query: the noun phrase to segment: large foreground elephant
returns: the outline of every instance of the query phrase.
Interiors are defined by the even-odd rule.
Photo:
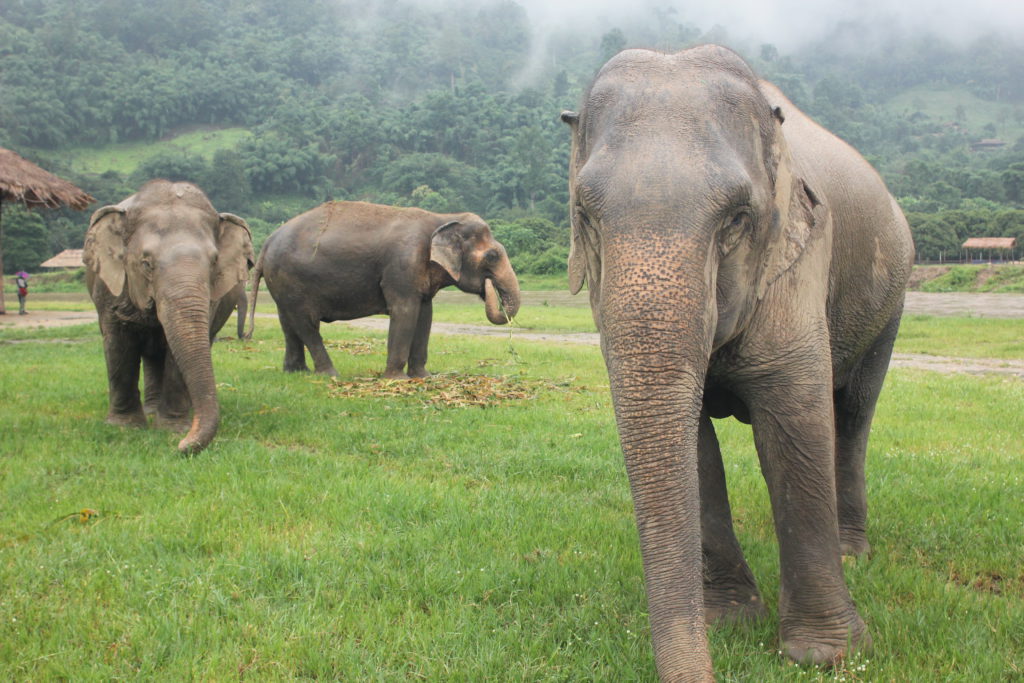
[[[193,184],[154,180],[117,205],[104,207],[93,214],[85,242],[86,285],[98,312],[107,366],[110,405],[107,421],[113,424],[146,426],[146,413],[155,413],[157,425],[189,432],[178,445],[180,451],[194,454],[207,446],[217,433],[219,413],[210,347],[213,336],[225,322],[243,289],[253,257],[250,231],[242,219],[229,213],[217,213],[203,192]],[[140,361],[144,369],[145,407],[140,399],[139,384]],[[223,298],[230,298],[229,306],[220,306]]]
[[[897,329],[914,252],[907,223],[878,175],[854,150],[807,118],[772,85],[758,81],[743,60],[724,48],[705,46],[671,55],[641,50],[623,51],[604,66],[585,95],[581,112],[562,114],[573,130],[570,180],[572,243],[569,280],[575,293],[587,279],[594,318],[599,330],[637,518],[656,664],[663,680],[712,679],[705,622],[762,616],[765,608],[734,534],[721,457],[712,419],[732,416],[751,424],[773,511],[781,561],[780,614],[781,649],[794,660],[829,664],[870,639],[844,582],[841,554],[867,551],[864,458],[870,425]]]
[[[319,333],[320,322],[353,319],[386,312],[390,317],[385,378],[426,377],[427,348],[432,321],[432,299],[439,289],[451,285],[484,298],[487,318],[494,324],[503,324],[517,313],[519,305],[519,284],[503,246],[493,238],[488,225],[475,214],[437,214],[415,208],[402,208],[358,202],[329,202],[296,217],[279,228],[266,240],[253,273],[250,333],[261,275],[276,302],[286,342],[284,371],[307,371],[304,347],[309,349],[316,372],[337,375]]]

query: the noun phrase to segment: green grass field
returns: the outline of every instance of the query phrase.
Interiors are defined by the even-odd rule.
[[[109,144],[97,147],[76,147],[61,152],[76,172],[100,174],[112,170],[126,176],[131,174],[141,163],[156,155],[169,151],[193,153],[209,161],[215,152],[222,149],[232,149],[242,140],[252,134],[243,128],[209,129],[204,128],[187,132],[161,140]]]
[[[923,267],[924,271],[937,276],[922,282],[919,288],[921,291],[937,293],[955,292],[1008,293],[1024,293],[1024,266],[1012,264],[1003,264],[994,267],[983,265],[962,265],[949,268],[939,267]]]
[[[933,84],[910,89],[891,99],[885,104],[886,108],[898,113],[922,111],[938,123],[956,122],[964,126],[972,137],[989,137],[982,132],[985,126],[991,123],[996,129],[996,136],[1011,144],[1024,134],[1024,123],[1020,119],[1014,104],[980,99],[964,88],[937,89]]]
[[[0,679],[9,680],[601,680],[655,679],[635,527],[600,354],[592,347],[435,334],[429,368],[439,376],[423,384],[383,382],[384,334],[324,326],[340,380],[280,372],[284,344],[276,320],[261,318],[253,342],[225,341],[213,345],[223,422],[212,448],[189,460],[176,454],[177,435],[155,430],[124,430],[104,424],[107,398],[101,346],[95,325],[0,334],[0,421]],[[868,470],[873,556],[847,565],[847,582],[874,635],[875,649],[830,672],[791,666],[777,655],[777,553],[767,496],[747,427],[731,421],[718,422],[738,532],[773,616],[762,625],[713,631],[712,646],[719,680],[998,681],[1024,677],[1024,521],[1020,459],[1024,382],[996,377],[953,376],[893,369],[876,416]],[[1005,348],[1006,357],[1024,358],[1006,339],[1020,322],[911,318],[897,347],[955,356],[968,328],[978,348]],[[562,330],[586,324],[569,319],[588,310],[549,306],[532,323],[536,329]],[[482,323],[481,305],[443,304],[436,319]]]

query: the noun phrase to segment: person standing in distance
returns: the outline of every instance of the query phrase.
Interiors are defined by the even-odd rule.
[[[27,314],[26,307],[26,301],[28,293],[28,289],[27,285],[28,275],[25,271],[19,271],[16,275],[15,280],[17,289],[19,304],[19,314],[23,315]]]

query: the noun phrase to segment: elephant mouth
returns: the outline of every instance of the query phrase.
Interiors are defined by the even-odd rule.
[[[501,291],[494,283],[493,279],[488,277],[484,279],[484,290],[481,296],[485,303],[486,316],[491,323],[499,325],[505,324],[512,319],[508,312],[511,302],[508,298],[505,292]]]

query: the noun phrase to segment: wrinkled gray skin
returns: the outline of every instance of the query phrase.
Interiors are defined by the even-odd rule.
[[[519,284],[503,246],[494,239],[487,224],[475,214],[437,214],[414,208],[401,208],[357,202],[330,202],[294,218],[274,232],[264,244],[253,277],[249,330],[251,334],[260,277],[264,278],[277,306],[286,344],[284,371],[307,371],[304,347],[309,349],[316,372],[337,375],[319,333],[320,322],[355,319],[386,312],[390,317],[385,378],[426,377],[427,348],[432,321],[432,299],[439,289],[453,284],[484,299],[487,317],[493,324],[502,324],[515,315],[519,306]]]
[[[154,180],[117,205],[101,208],[93,214],[85,242],[86,285],[98,312],[107,366],[110,404],[107,422],[119,425],[146,426],[146,413],[155,413],[156,425],[188,432],[177,447],[184,453],[196,453],[212,442],[218,428],[219,412],[210,349],[211,340],[226,320],[246,279],[253,257],[251,236],[245,221],[231,214],[217,213],[200,189],[191,184]],[[139,396],[139,364],[144,368],[144,403]],[[225,297],[235,297],[224,312],[220,304]]]
[[[733,530],[721,456],[711,418],[733,416],[750,424],[772,504],[781,562],[780,629],[784,653],[800,662],[830,663],[871,641],[844,582],[841,554],[867,552],[864,459],[870,424],[897,330],[914,251],[905,220],[876,172],[851,148],[808,119],[772,85],[758,81],[736,54],[713,45],[670,55],[638,50],[622,52],[604,65],[585,97],[580,114],[562,114],[573,130],[570,188],[573,236],[570,264],[571,289],[578,291],[586,278],[609,376],[618,427],[637,516],[656,664],[662,680],[712,680],[705,623],[759,617],[766,612]]]

